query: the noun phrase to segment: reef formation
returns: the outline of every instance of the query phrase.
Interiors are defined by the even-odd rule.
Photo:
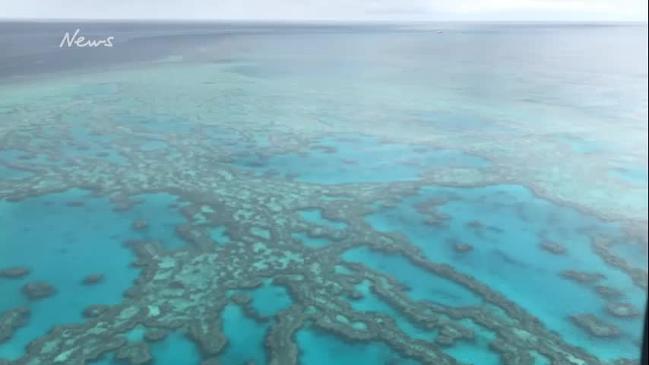
[[[23,354],[0,362],[13,365],[121,363],[146,365],[155,361],[155,346],[178,333],[196,345],[203,365],[230,364],[229,352],[238,344],[227,330],[225,313],[240,313],[263,332],[259,359],[247,358],[240,363],[299,364],[305,353],[299,342],[306,330],[330,334],[353,346],[379,343],[395,356],[393,362],[445,365],[474,363],[492,356],[499,365],[583,365],[635,364],[639,361],[630,348],[636,348],[640,326],[639,313],[647,292],[646,219],[635,208],[627,217],[619,205],[608,213],[589,194],[570,196],[570,188],[552,190],[552,181],[529,178],[514,157],[504,158],[497,147],[448,141],[441,137],[424,140],[388,133],[394,126],[365,124],[289,123],[271,112],[296,93],[276,94],[261,80],[258,84],[225,65],[161,66],[145,70],[147,82],[141,84],[131,71],[89,77],[82,85],[76,80],[52,81],[59,92],[22,84],[13,98],[0,99],[0,165],[22,174],[0,179],[1,215],[8,218],[23,203],[75,190],[86,192],[88,199],[106,199],[110,207],[106,213],[82,198],[66,201],[62,208],[90,214],[132,215],[126,231],[113,234],[132,255],[137,277],[117,303],[93,303],[80,310],[78,322],[58,324],[29,340]],[[39,268],[7,258],[0,270],[0,283],[9,285],[13,303],[0,302],[0,349],[23,331],[40,307],[64,293],[55,280],[37,275]],[[103,289],[119,276],[117,272],[70,272],[79,296]],[[524,287],[533,293],[545,283],[557,284],[555,296],[539,306],[520,293]],[[151,193],[175,198],[159,207],[139,210]],[[61,254],[74,255],[78,247],[93,245],[92,238],[60,247]],[[158,220],[166,209],[182,218],[161,224]],[[599,165],[585,157],[574,163],[586,170]],[[606,359],[599,348],[618,348]],[[530,142],[520,141],[510,148],[517,151]],[[56,204],[43,201],[41,208],[46,212]],[[181,82],[167,78],[177,72],[183,75]],[[603,180],[604,191],[618,183]],[[326,104],[330,94],[314,96]],[[143,332],[137,340],[129,339],[130,333]],[[219,85],[204,80],[218,75]],[[270,116],[269,122],[259,122],[260,115]],[[475,351],[479,359],[462,356]],[[575,302],[552,303],[568,298]],[[243,351],[255,352],[254,344]]]

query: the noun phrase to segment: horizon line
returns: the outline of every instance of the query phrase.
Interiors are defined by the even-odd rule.
[[[484,20],[466,19],[449,19],[445,20],[427,19],[315,19],[289,19],[241,18],[39,18],[17,17],[0,17],[0,22],[70,22],[77,21],[100,22],[137,22],[160,23],[178,23],[182,22],[187,23],[369,23],[444,23],[546,23],[587,24],[648,24],[648,19],[637,20],[629,19],[623,19],[619,20],[611,19],[577,19],[573,20],[559,19],[546,19],[540,20],[518,19],[488,19]]]

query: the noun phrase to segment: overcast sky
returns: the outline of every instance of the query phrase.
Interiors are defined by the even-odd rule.
[[[110,0],[0,0],[0,18],[57,18],[80,19],[246,19],[269,20],[411,20],[527,20],[647,20],[647,0]]]

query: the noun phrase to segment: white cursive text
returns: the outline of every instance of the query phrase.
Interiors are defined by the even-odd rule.
[[[83,48],[86,47],[94,48],[99,47],[113,47],[113,43],[114,37],[110,36],[104,39],[95,40],[87,38],[78,34],[82,31],[78,28],[71,36],[69,32],[65,33],[59,45],[59,48],[68,47],[68,48],[75,47]]]

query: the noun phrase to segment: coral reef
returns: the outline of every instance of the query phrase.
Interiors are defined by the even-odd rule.
[[[10,339],[13,334],[17,329],[25,324],[30,314],[29,308],[20,307],[3,313],[0,316],[0,343],[4,342]]]
[[[469,252],[473,250],[473,246],[469,245],[471,244],[461,243],[455,243],[453,246],[454,250],[458,253],[465,253]]]
[[[132,225],[132,228],[135,230],[143,230],[148,228],[148,223],[147,221],[142,219],[137,219],[139,220],[134,221]]]
[[[540,245],[541,248],[550,253],[557,255],[563,255],[565,254],[567,250],[566,250],[565,246],[555,242],[547,241],[543,241]]]
[[[121,347],[116,353],[116,358],[119,360],[125,361],[129,364],[134,365],[141,365],[145,364],[152,363],[153,359],[150,354],[148,346],[142,342],[138,342],[140,343],[131,344]]]
[[[607,311],[611,314],[618,317],[636,317],[641,316],[641,312],[630,303],[625,303],[609,302],[606,307]]]
[[[616,337],[620,335],[620,332],[618,328],[612,325],[605,323],[596,316],[592,314],[580,314],[571,317],[571,320],[578,326],[582,328],[592,335],[598,337]]]
[[[383,137],[378,142],[371,140],[370,150],[398,145],[398,151],[415,151],[411,160],[397,162],[416,172],[404,179],[372,175],[372,169],[363,169],[378,159],[370,153],[366,160],[343,157],[339,165],[333,162],[343,148],[325,144],[349,133],[349,126],[307,126],[249,117],[249,111],[232,112],[229,98],[247,98],[240,90],[215,95],[203,75],[214,71],[201,69],[200,78],[177,79],[207,88],[198,93],[179,94],[174,88],[151,104],[149,87],[128,83],[139,78],[129,74],[117,87],[129,97],[128,110],[142,110],[143,116],[156,115],[155,123],[98,107],[98,101],[81,93],[69,97],[80,110],[71,112],[46,98],[21,107],[9,103],[17,128],[0,122],[0,145],[31,157],[12,160],[12,166],[31,173],[22,179],[0,182],[0,202],[19,205],[28,199],[76,188],[111,201],[110,209],[128,218],[123,231],[114,234],[134,256],[138,277],[119,303],[97,303],[82,310],[83,321],[58,325],[34,340],[12,365],[53,364],[85,364],[111,356],[133,364],[152,363],[152,348],[177,331],[197,345],[204,365],[216,365],[232,343],[223,329],[224,309],[234,306],[265,331],[263,350],[270,365],[295,365],[301,360],[296,335],[305,328],[335,335],[350,344],[381,343],[402,358],[423,364],[452,365],[462,363],[448,351],[459,346],[484,347],[503,365],[534,364],[536,354],[551,363],[601,365],[635,360],[598,358],[596,349],[577,346],[534,313],[531,304],[515,302],[509,282],[526,282],[512,274],[537,270],[518,257],[525,250],[561,263],[537,271],[595,297],[602,319],[590,311],[556,319],[596,337],[625,341],[625,330],[614,325],[638,316],[631,294],[617,289],[608,269],[633,282],[639,293],[646,294],[647,269],[615,251],[615,245],[632,239],[646,245],[646,227],[639,209],[628,210],[625,202],[613,199],[614,210],[601,209],[601,194],[582,194],[568,188],[553,190],[555,176],[542,167],[529,165],[539,156],[518,154],[536,140],[508,140],[509,154],[484,144],[425,137],[426,132],[392,136],[389,120],[352,133]],[[444,280],[477,298],[469,304],[455,305],[413,297],[416,287],[364,263],[345,260],[344,255],[357,247],[397,257],[424,273],[420,281]],[[522,199],[511,202],[517,218],[524,222],[519,247],[504,247],[501,233],[511,221],[490,220],[501,211],[493,210],[476,220],[472,206],[462,206],[461,190],[523,184],[530,186],[534,210],[524,212]],[[573,242],[549,235],[534,235],[535,211],[554,204],[571,217],[592,213],[598,218],[581,227],[588,243]],[[319,176],[321,182],[306,180],[294,171],[277,171],[297,159],[317,153],[327,156],[302,164],[347,171],[344,184],[330,176]],[[278,286],[287,292],[291,302],[270,316],[256,309],[253,291],[266,285]],[[183,222],[156,222],[157,211],[139,211],[142,195],[160,193],[176,197],[174,204],[163,204],[183,217]],[[479,166],[432,166],[420,155],[463,145],[462,158],[481,159]],[[30,313],[20,309],[0,314],[0,339],[8,340]],[[503,285],[489,285],[484,277],[443,260],[449,257],[494,271],[501,270]],[[23,294],[42,305],[57,291],[51,284],[35,281],[23,285]],[[601,166],[586,157],[566,166],[591,179]],[[586,268],[572,254],[590,249],[603,260],[602,267]],[[503,209],[503,191],[476,200],[495,209]],[[263,101],[235,100],[240,107],[273,109],[274,99]],[[0,270],[1,278],[20,279],[30,273],[25,267]],[[113,281],[113,273],[105,271],[106,281],[99,287],[81,287],[76,275],[72,281],[81,293],[102,289]],[[402,219],[425,226],[410,235],[394,226]],[[358,310],[373,297],[391,310]],[[95,273],[80,280],[86,286],[102,282],[105,274]],[[614,221],[622,227],[622,233],[592,228]],[[444,186],[444,193],[417,199],[422,190]],[[88,206],[87,202],[71,199],[65,205],[79,212]],[[542,229],[551,231],[563,217],[550,216]],[[126,334],[140,328],[145,334],[135,342],[124,339]],[[156,230],[171,225],[171,237],[156,237]],[[163,105],[175,106],[164,117],[152,112]],[[607,191],[612,182],[605,180],[595,188]],[[184,102],[192,106],[191,112],[174,108]],[[119,95],[92,96],[108,102]],[[454,208],[465,213],[467,219],[456,219]],[[454,293],[435,293],[459,302]],[[444,236],[445,230],[466,237]],[[393,165],[381,172],[389,177]],[[64,246],[73,255],[75,246]],[[177,239],[179,246],[167,245]]]
[[[593,284],[605,278],[601,273],[582,272],[567,270],[569,271],[564,271],[560,273],[561,276],[567,279],[576,281],[577,283],[584,284]]]
[[[12,268],[8,268],[0,270],[0,278],[5,278],[14,279],[21,278],[28,275],[30,272],[29,268],[23,267],[10,267]]]
[[[57,290],[52,286],[45,282],[39,281],[37,282],[32,282],[25,284],[22,288],[22,293],[26,296],[31,300],[37,300],[46,298],[55,294]]]
[[[95,273],[97,274],[91,274],[83,278],[82,283],[84,285],[95,285],[102,282],[104,279],[104,275],[100,273]]]

